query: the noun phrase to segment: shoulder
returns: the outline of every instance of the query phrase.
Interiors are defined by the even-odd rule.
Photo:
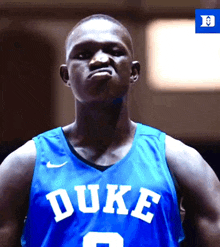
[[[190,183],[194,184],[198,177],[202,183],[201,178],[205,179],[206,175],[214,176],[214,172],[211,168],[199,153],[198,151],[191,147],[178,140],[175,139],[167,135],[165,140],[166,150],[166,156],[167,162],[171,170],[174,174],[179,183],[185,188],[190,187]]]
[[[17,165],[21,166],[27,163],[33,162],[34,159],[35,161],[36,155],[36,149],[35,144],[33,140],[30,140],[6,157],[6,159],[5,159],[0,167],[10,166],[14,166],[13,165],[15,162],[17,167]]]
[[[10,183],[10,187],[14,188],[16,192],[20,189],[26,189],[30,184],[32,180],[33,172],[35,164],[36,156],[36,149],[35,144],[33,140],[30,140],[22,146],[13,152],[8,156],[6,158],[2,163],[0,167],[0,181],[1,181],[0,185],[4,187],[5,186],[7,187]]]
[[[20,241],[20,236],[22,231],[24,219],[28,209],[29,195],[33,173],[35,163],[36,153],[35,145],[33,141],[29,141],[21,147],[16,150],[12,153],[4,160],[0,166],[0,216],[1,220],[0,229],[0,245],[9,246],[17,246]]]
[[[150,136],[155,138],[164,140],[165,138],[165,133],[158,129],[150,126],[139,123],[137,123],[137,132],[138,134],[143,136],[150,137]]]
[[[166,155],[168,166],[178,182],[182,192],[184,208],[186,209],[186,216],[195,227],[196,231],[195,235],[200,245],[198,246],[220,246],[220,207],[219,209],[220,201],[220,182],[214,171],[196,150],[173,138],[166,135]]]
[[[186,145],[180,141],[173,138],[169,136],[166,136],[166,157],[168,165],[170,169],[174,175],[182,191],[183,196],[185,201],[189,203],[196,210],[206,212],[211,212],[207,209],[213,208],[213,213],[220,210],[216,210],[216,203],[213,201],[217,199],[216,195],[220,193],[220,184],[218,179],[212,168],[209,165],[197,151],[193,148]],[[220,197],[218,197],[218,201],[220,202]],[[200,202],[200,204],[197,203]]]
[[[166,157],[169,164],[180,163],[184,163],[183,168],[182,166],[183,169],[187,168],[187,164],[189,164],[193,161],[197,161],[192,163],[195,165],[190,165],[193,170],[193,168],[197,169],[200,165],[204,165],[204,161],[202,157],[197,150],[185,144],[179,140],[175,139],[170,136],[166,135],[165,141],[166,149]],[[172,168],[175,169],[175,167]]]
[[[33,138],[34,141],[36,142],[37,139],[45,138],[46,139],[54,138],[55,136],[55,138],[60,135],[60,130],[61,132],[63,128],[61,127],[57,127],[52,129],[51,129],[41,133]]]

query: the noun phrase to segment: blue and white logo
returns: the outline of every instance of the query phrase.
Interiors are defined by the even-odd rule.
[[[213,15],[200,15],[202,19],[202,25],[199,27],[214,27],[215,25],[215,16]]]
[[[196,9],[195,12],[195,29],[196,33],[220,33],[220,9]]]

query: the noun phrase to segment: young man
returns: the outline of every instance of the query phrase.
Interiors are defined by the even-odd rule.
[[[183,195],[186,214],[190,215],[196,231],[198,246],[214,247],[220,245],[220,184],[212,169],[195,150],[153,128],[131,121],[128,114],[127,97],[130,88],[138,79],[140,68],[139,62],[133,60],[133,51],[131,38],[125,27],[111,17],[103,15],[95,15],[84,19],[74,27],[67,39],[66,46],[66,65],[62,65],[60,71],[63,81],[72,90],[76,103],[75,121],[70,125],[43,133],[27,143],[7,157],[0,167],[0,246],[6,247],[20,246],[20,239],[23,231],[22,246],[99,247],[103,246],[118,247],[131,247],[138,246],[167,247],[178,246],[183,237],[178,204],[177,190]],[[27,216],[24,229],[23,224],[26,214]]]

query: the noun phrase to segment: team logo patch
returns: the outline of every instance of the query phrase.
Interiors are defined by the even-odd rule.
[[[220,33],[220,9],[196,9],[195,12],[195,29],[196,33]]]

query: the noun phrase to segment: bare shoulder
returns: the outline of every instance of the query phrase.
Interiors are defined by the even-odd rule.
[[[174,158],[185,159],[185,158],[190,156],[190,158],[197,158],[202,156],[193,148],[185,144],[179,140],[175,139],[172,137],[168,135],[166,137],[165,143],[166,141],[166,152],[167,158]],[[176,155],[176,154],[178,154],[177,158]]]
[[[36,148],[33,140],[29,141],[6,157],[0,166],[0,199],[3,191],[7,190],[7,195],[8,197],[16,195],[20,195],[21,200],[25,200],[25,197],[29,191],[30,186],[32,179],[36,156]]]
[[[186,145],[183,143],[167,135],[166,140],[166,156],[168,164],[182,190],[182,194],[184,199],[184,206],[187,214],[195,226],[196,232],[196,238],[198,242],[198,246],[220,246],[220,183],[218,178],[213,170],[209,165],[195,149]]]
[[[24,219],[27,212],[29,199],[29,195],[35,162],[36,156],[36,150],[35,145],[33,141],[29,141],[21,147],[16,150],[7,157],[0,166],[0,219],[1,217],[0,226],[0,246],[20,246],[19,243],[23,226]]]
[[[186,187],[190,187],[191,183],[203,184],[206,181],[210,183],[210,181],[219,182],[217,177],[212,169],[208,164],[203,158],[198,151],[180,141],[173,138],[169,136],[166,136],[166,157],[168,164],[170,168],[173,172],[180,183],[181,184]]]
[[[22,146],[13,152],[8,156],[5,159],[2,163],[0,167],[0,174],[1,178],[2,176],[7,174],[13,176],[15,175],[19,177],[26,177],[28,181],[27,176],[32,174],[33,170],[35,164],[36,154],[36,149],[35,144],[33,140],[30,140]]]
[[[171,170],[176,174],[180,172],[179,176],[189,173],[189,172],[195,174],[193,173],[202,172],[202,171],[205,167],[206,169],[208,165],[199,153],[198,151],[182,142],[167,135],[165,143],[166,143],[166,158]]]
[[[173,138],[167,135],[166,140],[166,156],[168,164],[170,168],[178,182],[183,192],[183,195],[189,203],[194,205],[194,210],[199,210],[202,214],[202,212],[207,213],[207,211],[214,213],[220,211],[216,209],[216,205],[217,200],[220,204],[220,185],[219,180],[214,171],[198,152],[193,148],[186,145],[180,141]],[[212,211],[209,210],[212,209]]]

